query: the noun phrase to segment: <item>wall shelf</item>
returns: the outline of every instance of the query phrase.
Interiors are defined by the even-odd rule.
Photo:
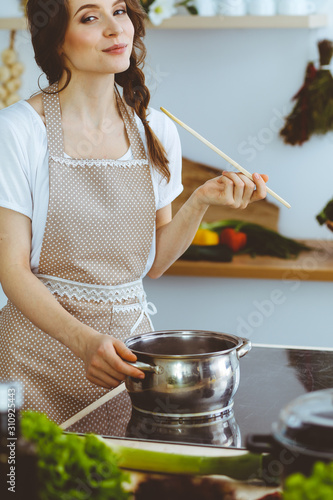
[[[156,30],[165,29],[260,29],[289,28],[287,29],[315,28],[326,27],[329,23],[329,16],[324,14],[316,14],[307,16],[282,16],[278,15],[274,16],[222,16],[206,17],[186,15],[184,16],[174,16],[166,20],[159,26],[155,26],[148,22],[148,28]],[[27,29],[27,22],[23,16],[18,18],[0,18],[0,29],[5,30],[23,30]]]
[[[258,256],[254,258],[248,255],[238,255],[234,256],[232,262],[222,263],[204,261],[193,261],[177,260],[165,273],[165,275],[179,276],[231,278],[272,279],[278,280],[307,281],[333,282],[333,240],[308,240],[304,242],[314,249],[308,252],[302,252],[297,259],[281,259],[268,256]]]
[[[306,16],[282,16],[278,15],[274,16],[223,16],[205,17],[186,15],[188,16],[175,16],[166,20],[159,26],[154,26],[149,23],[148,27],[151,29],[252,29],[269,28],[317,28],[327,26],[329,22],[329,17],[324,14],[318,14]]]
[[[13,18],[1,18],[0,16],[0,29],[5,30],[26,30],[27,28],[27,22],[26,18],[22,16],[23,17]]]

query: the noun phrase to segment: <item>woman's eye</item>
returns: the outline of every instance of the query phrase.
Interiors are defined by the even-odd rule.
[[[93,20],[97,18],[94,16],[89,16],[87,17],[82,19],[81,22],[83,23],[87,23],[92,21],[90,20]]]
[[[117,9],[114,14],[115,15],[119,15],[128,13],[127,12],[127,10],[125,9]]]

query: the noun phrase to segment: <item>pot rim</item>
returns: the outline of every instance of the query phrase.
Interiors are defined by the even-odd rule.
[[[297,443],[291,440],[285,439],[273,430],[271,433],[265,434],[251,433],[246,436],[246,447],[250,452],[257,453],[263,453],[275,455],[283,449],[287,450],[294,455],[294,460],[304,457],[319,460],[333,460],[333,453],[330,451],[324,451],[316,449],[312,447],[307,448],[300,443]]]
[[[314,454],[320,457],[328,458],[333,461],[333,447],[332,442],[329,438],[333,431],[333,388],[311,391],[300,396],[292,401],[280,411],[279,418],[272,425],[272,431],[276,440],[278,440],[282,445],[300,452],[310,455]]]
[[[333,460],[333,451],[331,450],[326,451],[313,448],[314,447],[306,447],[301,443],[297,443],[280,435],[279,433],[272,432],[272,436],[274,440],[280,447],[288,449],[292,453],[296,453],[303,456],[312,457],[318,459],[326,459]]]
[[[181,359],[193,359],[207,357],[214,357],[229,354],[234,351],[236,351],[242,347],[247,339],[234,335],[221,332],[201,330],[159,330],[161,331],[148,332],[127,338],[124,343],[135,355],[141,355],[149,357],[154,357],[164,359],[178,360]],[[160,336],[177,336],[177,334],[187,335],[194,334],[212,335],[218,337],[222,337],[236,344],[231,348],[219,351],[191,354],[165,354],[149,353],[137,350],[131,347],[131,344],[138,340],[141,340],[145,338]]]

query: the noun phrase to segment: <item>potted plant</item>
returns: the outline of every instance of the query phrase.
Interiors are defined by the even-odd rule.
[[[151,23],[155,25],[159,25],[166,19],[171,17],[177,13],[177,7],[183,7],[191,14],[196,15],[200,9],[200,0],[141,0],[140,1]],[[15,3],[19,10],[23,7],[23,9],[28,0],[13,0],[12,2],[8,2],[8,10],[13,11],[13,4]],[[22,10],[20,14],[11,14],[2,17],[16,17],[22,14]],[[20,1],[22,6],[20,8]]]

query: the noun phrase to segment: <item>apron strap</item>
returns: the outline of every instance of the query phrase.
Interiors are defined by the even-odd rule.
[[[50,156],[64,156],[64,152],[63,135],[61,113],[59,94],[57,93],[58,89],[58,81],[43,91],[42,96],[43,103],[46,122],[46,128],[49,152]]]
[[[144,159],[148,161],[146,153],[142,139],[136,122],[135,113],[133,109],[128,105],[120,95],[117,87],[115,86],[116,97],[119,110],[123,119],[131,147],[134,160],[142,160]]]
[[[43,103],[46,122],[47,137],[50,156],[64,157],[64,147],[62,123],[60,101],[58,92],[58,81],[45,90],[42,94]],[[148,161],[144,146],[136,121],[134,110],[124,102],[119,93],[118,89],[115,87],[118,108],[122,117],[131,147],[134,160],[144,160]]]

